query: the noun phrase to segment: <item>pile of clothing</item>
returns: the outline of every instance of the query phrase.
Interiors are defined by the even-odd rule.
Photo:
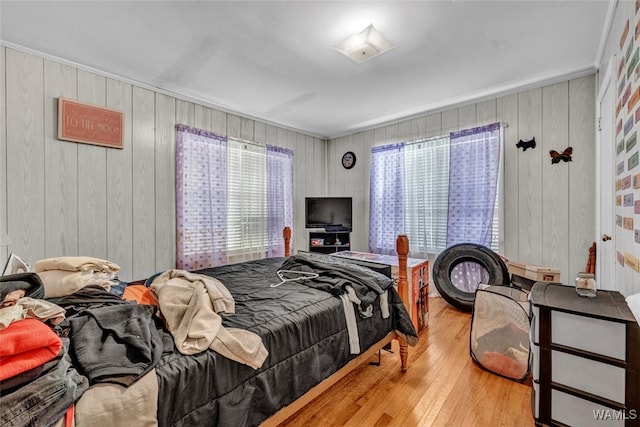
[[[69,353],[69,339],[58,336],[54,331],[54,327],[65,319],[65,310],[55,304],[44,300],[44,286],[36,273],[20,273],[0,277],[0,405],[3,409],[0,413],[0,425],[50,425],[62,417],[89,386],[87,379],[79,374],[72,365]]]
[[[109,292],[113,286],[121,285],[116,275],[120,270],[119,266],[112,262],[91,257],[85,257],[78,256],[74,257],[61,257],[44,259],[35,263],[35,272],[38,274],[44,285],[44,298],[53,298],[67,296],[86,286],[93,285],[100,286]]]
[[[121,267],[110,261],[89,257],[60,257],[37,261],[34,272],[0,276],[0,408],[0,426],[52,425],[65,418],[82,425],[74,415],[74,408],[84,402],[94,407],[104,400],[104,394],[93,394],[93,399],[84,399],[90,385],[98,383],[122,384],[126,388],[153,370],[165,347],[173,348],[172,339],[163,340],[161,321],[155,317],[155,307],[127,303],[113,289],[124,285],[116,277]],[[154,384],[143,385],[152,403],[157,399],[155,373],[147,378]]]

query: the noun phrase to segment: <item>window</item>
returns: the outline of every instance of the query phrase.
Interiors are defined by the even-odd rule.
[[[268,245],[267,232],[266,169],[266,147],[228,139],[228,148],[227,245],[227,255],[235,262],[263,258]]]
[[[398,233],[408,234],[412,255],[427,258],[456,243],[473,242],[498,250],[499,222],[497,198],[500,166],[500,124],[495,124],[453,133],[445,136],[372,149],[371,174],[370,227],[369,250],[378,253],[395,253],[395,238]],[[403,205],[390,208],[389,203]]]
[[[425,254],[439,252],[445,247],[447,239],[447,222],[449,190],[449,136],[430,139],[420,142],[406,145],[404,157],[407,171],[407,184],[404,190],[406,195],[407,205],[406,213],[407,219],[406,233],[415,244],[411,243],[413,253],[421,255],[426,258]]]
[[[293,210],[293,150],[235,140],[209,132],[177,124],[176,165],[176,202],[177,266],[182,269],[193,270],[247,260],[283,255],[282,229],[285,225],[292,226]]]

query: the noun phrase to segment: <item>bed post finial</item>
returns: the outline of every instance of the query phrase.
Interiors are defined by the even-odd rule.
[[[285,257],[289,257],[291,255],[290,252],[291,229],[291,228],[287,226],[285,226],[283,230],[284,246],[284,255]]]
[[[398,258],[398,292],[408,312],[410,313],[407,273],[407,259],[409,251],[409,244],[407,235],[398,235],[396,242],[396,250]],[[401,364],[401,369],[403,372],[407,370],[408,349],[406,341],[400,337],[399,341]]]

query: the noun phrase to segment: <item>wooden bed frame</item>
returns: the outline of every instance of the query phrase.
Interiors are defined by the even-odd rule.
[[[282,409],[262,423],[260,427],[271,427],[281,424],[356,368],[367,361],[381,349],[395,339],[399,341],[401,369],[402,373],[407,370],[408,348],[407,343],[395,332],[390,332],[387,336],[349,362],[343,367],[307,392],[289,405]],[[407,310],[409,309],[408,304],[407,260],[409,249],[408,239],[406,235],[398,235],[396,242],[396,250],[399,262],[398,269],[398,292]],[[291,229],[285,226],[283,233],[285,251],[284,254],[286,258],[291,255],[290,250]]]

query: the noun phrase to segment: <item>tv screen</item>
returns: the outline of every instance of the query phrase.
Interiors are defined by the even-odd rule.
[[[352,197],[306,197],[306,228],[323,228],[329,226],[341,226],[350,229],[352,228]]]

